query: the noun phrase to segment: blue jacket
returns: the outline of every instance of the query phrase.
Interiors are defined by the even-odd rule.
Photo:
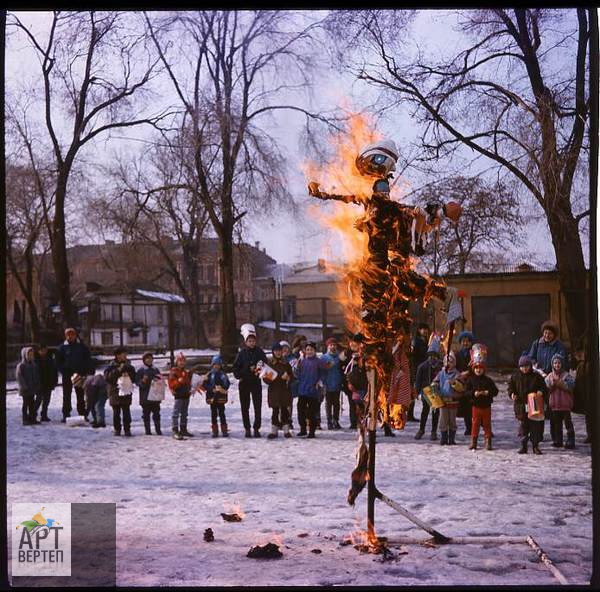
[[[568,358],[565,346],[560,340],[556,339],[551,342],[545,342],[542,336],[541,338],[533,342],[528,355],[547,375],[552,371],[552,357],[558,353],[563,357],[563,370],[568,372],[569,368]]]
[[[66,341],[58,347],[55,358],[57,370],[64,376],[70,376],[74,373],[82,375],[90,374],[93,370],[90,351],[86,345],[78,338],[72,343]]]
[[[222,386],[226,390],[228,390],[230,386],[230,382],[226,373],[222,371],[211,370],[208,374],[206,379],[203,384],[206,389],[206,401],[210,404],[216,396],[218,398],[223,395],[214,392],[214,388],[218,385]]]
[[[443,367],[437,378],[439,381],[441,398],[446,399],[452,399],[459,396],[458,395],[451,386],[450,382],[455,380],[459,376],[459,371],[455,369],[449,372]]]
[[[233,373],[236,378],[241,381],[253,382],[261,385],[260,380],[250,369],[251,366],[256,366],[259,360],[267,363],[267,358],[263,350],[257,346],[253,348],[243,347],[238,353],[233,364]]]
[[[161,373],[159,369],[153,366],[148,366],[145,364],[136,370],[135,380],[135,384],[137,384],[139,388],[139,404],[143,406],[147,401],[148,396],[151,384],[154,379],[161,376]],[[148,378],[148,382],[144,382],[143,378]]]
[[[319,398],[320,393],[316,383],[325,376],[325,371],[328,369],[326,361],[315,356],[312,358],[304,358],[299,361],[294,373],[298,379],[298,395],[313,398]]]
[[[328,392],[339,392],[342,386],[344,377],[342,371],[339,359],[339,354],[332,355],[327,353],[320,358],[328,363],[332,363],[334,365],[326,371],[323,381]]]

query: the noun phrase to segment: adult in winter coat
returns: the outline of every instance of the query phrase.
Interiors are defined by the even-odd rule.
[[[139,403],[142,408],[142,415],[146,435],[151,435],[151,415],[155,428],[156,435],[162,435],[160,411],[161,401],[153,400],[149,400],[148,396],[154,381],[162,381],[162,375],[159,369],[153,365],[153,354],[150,352],[144,352],[142,359],[143,364],[136,372],[136,376],[135,381],[139,388]]]
[[[113,432],[115,436],[120,436],[122,425],[124,430],[124,435],[128,437],[132,436],[131,431],[131,417],[130,408],[132,403],[133,385],[135,383],[136,373],[134,368],[127,358],[127,349],[120,347],[114,350],[115,358],[104,371],[104,376],[106,380],[109,399],[109,402],[113,410]],[[129,377],[129,381],[125,380],[121,381],[121,378],[125,379],[125,377]]]
[[[18,385],[19,394],[22,398],[22,421],[23,425],[31,425],[40,423],[36,418],[36,400],[39,396],[41,386],[39,370],[34,360],[35,353],[33,347],[26,347],[21,349],[21,360],[16,369],[16,378]]]
[[[573,396],[574,378],[567,372],[563,371],[562,365],[564,361],[560,354],[555,354],[552,359],[552,372],[548,374],[545,380],[548,391],[549,406],[552,412],[552,416],[551,420],[554,424],[553,435],[553,447],[562,447],[563,443],[563,421],[567,432],[567,440],[564,448],[571,449],[575,448],[575,432],[571,416],[574,400]]]
[[[290,384],[293,379],[293,370],[290,364],[283,358],[283,349],[280,343],[278,341],[272,345],[273,358],[269,361],[269,365],[278,375],[274,377],[265,375],[262,380],[268,385],[268,405],[272,409],[271,428],[271,432],[268,436],[269,439],[277,438],[279,429],[283,430],[284,436],[287,438],[291,437],[289,422],[289,408],[292,404],[292,400]]]
[[[49,422],[48,411],[49,406],[53,389],[58,385],[58,373],[56,368],[54,354],[48,348],[46,344],[40,344],[39,348],[35,355],[35,362],[38,368],[40,379],[40,395],[36,403],[35,410],[36,417],[38,411],[41,405],[41,421]]]
[[[307,342],[304,352],[304,357],[300,359],[295,369],[295,374],[298,379],[298,417],[300,428],[298,436],[307,436],[314,439],[317,423],[317,419],[320,403],[320,393],[317,384],[324,377],[325,371],[331,367],[331,363],[321,359],[316,356],[316,344],[313,342]],[[307,435],[306,427],[307,421],[309,430]]]
[[[415,385],[416,379],[416,373],[419,366],[428,359],[428,344],[430,332],[429,326],[425,323],[419,323],[417,326],[417,331],[411,343],[410,354],[410,374],[411,384]],[[409,406],[407,414],[407,421],[418,421],[414,416],[414,411],[415,399],[413,399]]]
[[[230,382],[228,376],[223,370],[223,362],[221,356],[216,355],[211,358],[211,370],[203,381],[203,386],[206,390],[206,402],[210,405],[212,437],[218,437],[218,419],[220,420],[222,437],[228,437],[228,428],[225,413],[225,406],[228,397],[227,392],[230,386]]]
[[[544,377],[552,372],[552,359],[555,354],[559,354],[563,357],[564,363],[563,370],[568,371],[567,351],[563,343],[558,339],[559,335],[558,325],[551,320],[547,320],[541,326],[542,336],[533,342],[529,351],[528,356],[532,361],[534,369],[538,369],[542,372]],[[550,429],[552,440],[556,441],[552,419],[552,410],[548,407],[546,410],[546,418],[550,420]],[[542,425],[542,441],[545,427],[545,421]]]
[[[475,362],[471,368],[465,383],[465,398],[472,407],[472,416],[471,443],[469,449],[476,449],[480,426],[483,425],[486,450],[492,450],[492,437],[491,408],[493,400],[498,395],[498,389],[495,383],[486,373],[486,365],[482,362]]]
[[[456,416],[458,409],[458,401],[464,394],[464,387],[458,379],[460,374],[456,368],[456,358],[454,352],[451,351],[445,358],[445,365],[436,377],[433,382],[439,384],[440,395],[444,401],[444,405],[440,410],[440,419],[439,423],[441,438],[440,436],[440,445],[455,445],[456,425]],[[460,384],[462,391],[459,388]]]
[[[440,358],[439,347],[439,342],[435,341],[430,344],[428,351],[428,359],[417,367],[415,383],[415,389],[417,393],[421,394],[422,406],[419,429],[415,435],[415,439],[420,439],[424,436],[428,415],[429,417],[430,407],[422,394],[423,389],[431,384],[442,368],[442,362]],[[432,413],[431,440],[437,440],[437,430],[439,418],[439,409],[433,409]]]
[[[71,377],[74,374],[85,376],[93,372],[90,349],[80,340],[74,327],[65,329],[65,341],[58,348],[55,355],[57,370],[62,374],[63,400],[63,407],[62,411],[63,415],[62,422],[65,423],[72,410],[71,395],[73,388]],[[84,393],[82,387],[75,387],[77,402],[77,413],[87,419]]]
[[[465,372],[469,370],[471,348],[474,342],[474,337],[472,333],[468,331],[462,331],[458,337],[458,341],[461,347],[456,354],[457,366],[457,370],[461,373]],[[457,417],[463,417],[465,426],[464,435],[470,435],[472,426],[472,407],[471,402],[468,397],[464,397],[459,400]]]
[[[172,419],[172,428],[173,438],[177,440],[183,440],[187,437],[193,437],[193,434],[187,430],[188,412],[191,394],[191,379],[193,373],[185,368],[186,363],[186,359],[183,353],[179,352],[175,360],[175,366],[171,368],[168,379],[168,385],[175,399],[173,408]]]
[[[87,409],[91,411],[93,419],[92,427],[97,428],[102,428],[106,427],[105,418],[105,405],[108,398],[108,384],[103,374],[100,372],[93,375],[87,376],[83,383],[83,387],[86,399]]]
[[[514,404],[515,417],[519,422],[519,434],[521,445],[518,454],[526,454],[528,450],[528,441],[531,440],[534,454],[542,455],[539,445],[542,436],[543,422],[529,418],[527,413],[528,393],[542,393],[547,399],[547,390],[545,382],[540,374],[532,370],[532,360],[527,356],[520,356],[519,361],[519,370],[511,376],[508,386],[508,393]]]
[[[333,338],[329,338],[326,342],[327,348],[327,352],[320,358],[331,365],[325,373],[323,380],[326,390],[326,406],[327,426],[329,430],[338,430],[342,428],[339,422],[340,408],[340,393],[342,386],[344,376],[340,364],[337,341]]]
[[[255,334],[249,334],[245,340],[245,346],[238,352],[233,365],[233,374],[239,381],[239,394],[243,423],[245,430],[245,437],[251,437],[249,408],[250,410],[250,401],[252,401],[254,412],[253,433],[255,437],[260,437],[262,396],[262,388],[261,381],[257,374],[257,366],[260,361],[267,364],[267,358],[263,350],[258,346]]]

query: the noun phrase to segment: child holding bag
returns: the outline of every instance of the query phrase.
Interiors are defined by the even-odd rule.
[[[130,407],[132,402],[133,386],[136,374],[135,370],[127,358],[127,349],[120,347],[114,350],[115,360],[105,369],[104,374],[108,388],[109,400],[110,404],[113,409],[113,420],[114,436],[121,436],[121,413],[123,418],[124,435],[128,437],[132,436],[130,428],[131,426],[131,418]]]
[[[554,436],[553,447],[563,447],[563,421],[567,431],[567,439],[564,447],[567,449],[575,449],[575,432],[571,416],[571,412],[574,402],[573,392],[574,384],[574,380],[568,372],[563,371],[564,363],[563,357],[559,354],[555,354],[551,359],[552,370],[547,376],[545,381],[549,394],[549,405],[552,412],[550,421],[554,424],[552,432]]]
[[[175,360],[175,366],[171,368],[168,380],[168,385],[175,399],[174,404],[172,418],[172,428],[173,438],[177,440],[183,440],[187,437],[194,437],[187,429],[188,412],[191,394],[191,387],[192,371],[186,370],[186,359],[183,352],[179,352]]]
[[[222,358],[218,355],[214,355],[211,361],[211,370],[202,381],[203,388],[206,389],[206,402],[210,405],[211,415],[212,437],[218,437],[218,418],[220,421],[222,437],[228,437],[228,430],[225,413],[225,405],[228,399],[228,390],[230,386],[230,382],[226,374],[222,369],[223,365]]]
[[[150,352],[145,352],[142,358],[143,366],[137,370],[135,381],[139,388],[139,403],[142,408],[143,420],[146,435],[151,435],[150,415],[152,417],[155,428],[156,435],[162,435],[160,420],[160,408],[161,402],[164,398],[164,382],[160,370],[153,365],[153,354]]]

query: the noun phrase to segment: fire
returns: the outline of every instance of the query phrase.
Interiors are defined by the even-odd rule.
[[[233,503],[227,502],[223,503],[224,512],[228,514],[237,514],[242,519],[246,516],[242,509],[240,504],[237,501]]]

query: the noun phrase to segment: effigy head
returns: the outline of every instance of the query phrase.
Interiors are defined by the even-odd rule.
[[[395,170],[395,166],[399,156],[394,140],[383,140],[370,144],[364,147],[360,152],[355,161],[356,166],[361,175],[381,178],[385,179]]]

